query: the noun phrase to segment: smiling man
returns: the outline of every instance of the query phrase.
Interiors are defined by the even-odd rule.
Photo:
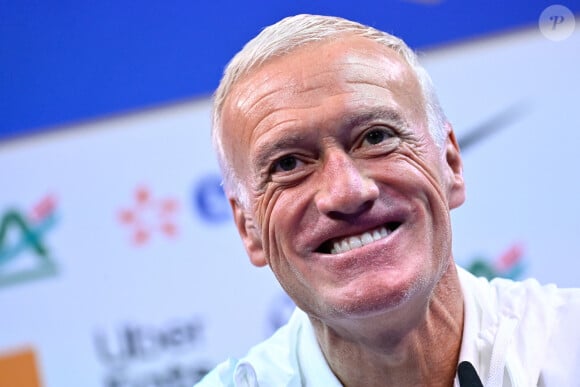
[[[465,198],[461,155],[451,126],[442,112],[429,78],[411,50],[399,38],[341,18],[301,15],[282,20],[264,31],[244,47],[229,64],[215,96],[213,136],[235,222],[253,265],[268,266],[298,307],[288,323],[271,338],[251,349],[245,358],[223,362],[200,383],[209,386],[432,386],[481,385],[480,379],[490,386],[573,385],[579,376],[573,365],[580,364],[579,335],[566,333],[580,320],[580,294],[576,291],[541,286],[534,281],[516,283],[500,280],[492,283],[475,278],[455,265],[452,252],[450,210],[461,205]],[[568,358],[548,355],[565,351]]]

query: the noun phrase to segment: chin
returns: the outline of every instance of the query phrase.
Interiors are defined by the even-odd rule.
[[[407,290],[402,289],[395,291],[391,289],[383,289],[385,288],[372,291],[360,291],[355,294],[343,295],[340,297],[332,297],[327,304],[331,310],[330,313],[335,315],[335,317],[347,317],[354,318],[358,317],[362,318],[366,317],[370,317],[388,312],[396,311],[403,306],[409,301],[411,293]]]
[[[419,305],[426,304],[435,285],[427,280],[425,275],[406,276],[402,275],[388,276],[383,274],[372,278],[362,279],[351,284],[345,289],[337,290],[327,298],[328,305],[332,305],[333,312],[343,316],[358,317],[369,317],[394,312],[399,312],[407,307],[415,308]]]

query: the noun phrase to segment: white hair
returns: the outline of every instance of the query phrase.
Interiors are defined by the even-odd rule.
[[[346,35],[364,37],[388,47],[396,52],[409,64],[416,76],[422,92],[429,131],[436,144],[441,148],[446,138],[445,124],[447,120],[440,105],[431,79],[425,69],[420,65],[416,54],[398,37],[359,23],[337,17],[302,14],[286,18],[266,28],[258,35],[247,43],[231,60],[226,67],[223,76],[214,96],[212,132],[212,139],[224,180],[224,187],[228,195],[237,199],[242,206],[247,206],[248,202],[247,188],[236,175],[230,158],[225,152],[222,139],[223,131],[221,114],[227,97],[236,83],[250,72],[270,59],[286,55],[310,43],[334,39]]]

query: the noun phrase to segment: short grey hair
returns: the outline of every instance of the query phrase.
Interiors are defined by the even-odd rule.
[[[231,160],[225,152],[222,139],[223,132],[222,121],[222,112],[225,101],[235,84],[241,79],[270,59],[283,56],[310,43],[334,39],[346,35],[363,37],[384,45],[395,51],[410,65],[418,80],[422,92],[430,134],[441,149],[446,137],[445,125],[447,121],[439,102],[431,79],[426,70],[420,65],[416,54],[399,38],[369,26],[338,17],[303,14],[285,18],[266,28],[242,48],[231,60],[226,67],[220,83],[214,95],[212,131],[212,139],[224,180],[224,187],[227,194],[235,198],[245,208],[248,204],[248,190],[236,175]]]

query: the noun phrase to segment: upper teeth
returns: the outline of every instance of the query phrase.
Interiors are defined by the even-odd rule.
[[[382,226],[374,230],[365,232],[363,234],[356,236],[351,236],[341,239],[337,240],[333,242],[331,250],[331,254],[336,254],[346,252],[351,250],[371,243],[385,237],[390,233],[386,227]]]

